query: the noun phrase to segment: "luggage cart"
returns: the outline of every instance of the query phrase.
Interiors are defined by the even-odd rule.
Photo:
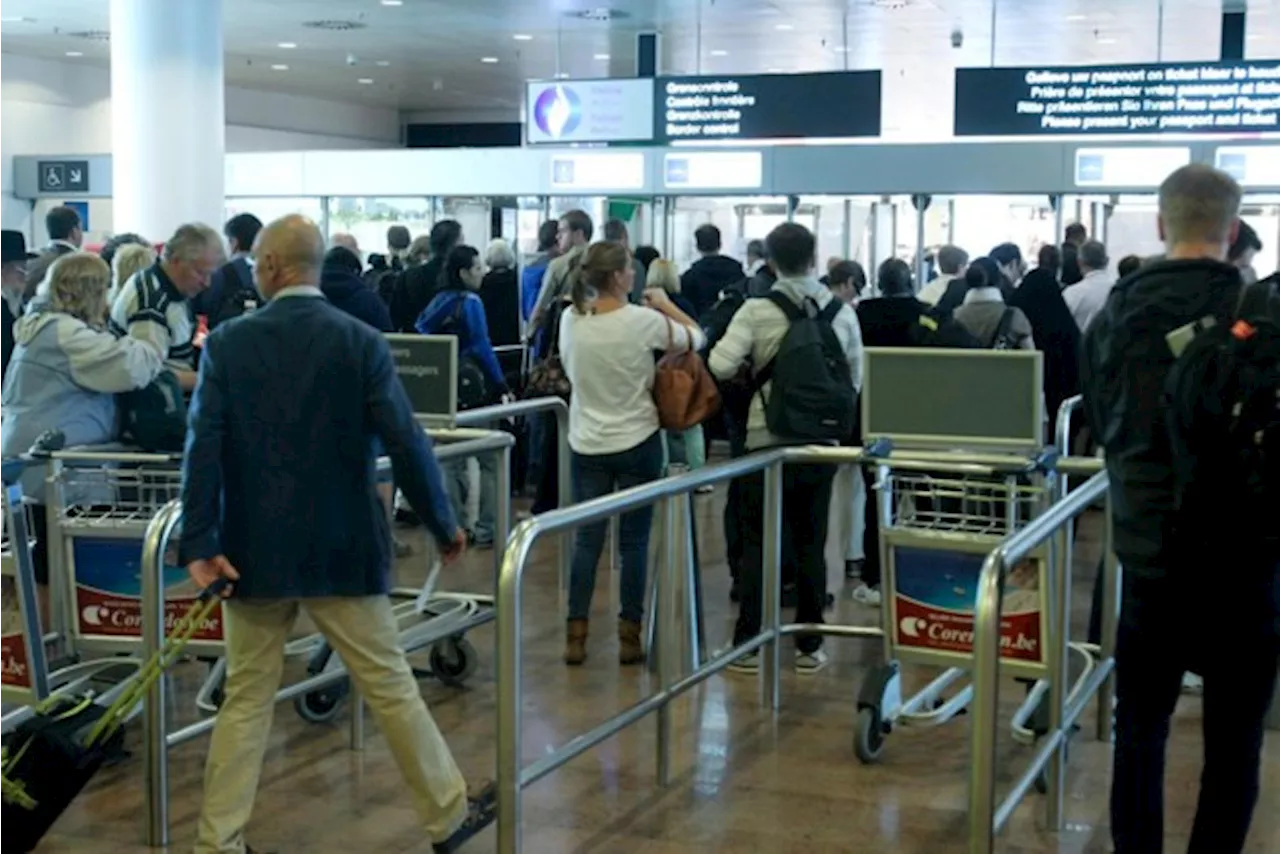
[[[968,464],[957,454],[955,462],[878,462],[877,469],[882,577],[885,662],[860,686],[854,744],[858,758],[869,765],[881,760],[887,737],[897,726],[938,726],[964,712],[972,697],[972,685],[961,685],[972,657],[973,619],[976,585],[985,556],[1047,508],[1054,498],[1052,457],[1039,457],[1001,467]],[[1004,601],[1002,629],[1002,667],[1032,684],[1013,720],[1015,739],[1031,744],[1037,736],[1047,697],[1048,662],[1059,639],[1051,631],[1053,565],[1047,545],[1011,571]],[[946,669],[912,697],[903,697],[901,665],[942,666]],[[1072,697],[1083,686],[1093,666],[1093,657],[1083,646],[1071,647],[1085,659],[1084,671],[1071,688]]]

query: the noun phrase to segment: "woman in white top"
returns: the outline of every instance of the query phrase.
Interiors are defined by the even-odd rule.
[[[651,289],[644,293],[645,308],[628,303],[635,275],[628,250],[616,243],[598,243],[589,248],[571,286],[573,306],[562,314],[560,330],[561,358],[573,389],[569,418],[569,439],[575,503],[586,501],[660,478],[663,460],[657,409],[652,394],[657,350],[680,352],[703,347],[706,340],[694,321],[674,306],[665,292]],[[620,662],[631,665],[645,660],[641,631],[646,583],[646,564],[652,508],[644,507],[623,515],[620,522],[621,606],[619,626]],[[607,524],[600,522],[577,529],[571,572],[565,662],[575,666],[585,660],[589,612]]]

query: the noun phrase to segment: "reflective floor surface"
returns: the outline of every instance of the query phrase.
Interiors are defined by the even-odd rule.
[[[858,684],[882,654],[878,642],[830,640],[831,667],[816,676],[783,675],[783,708],[776,718],[760,709],[756,679],[728,674],[715,677],[675,705],[677,737],[671,787],[655,788],[655,721],[645,720],[526,790],[523,831],[524,851],[538,854],[692,854],[696,852],[896,852],[926,854],[965,851],[968,727],[964,716],[938,728],[901,730],[890,736],[881,765],[865,767],[853,755],[853,725]],[[281,852],[429,852],[385,744],[370,720],[365,750],[349,751],[347,709],[331,724],[304,723],[289,704],[279,706],[249,840],[258,850]],[[571,670],[560,663],[562,631],[551,544],[546,544],[527,575],[523,747],[527,764],[653,690],[653,680],[643,668],[618,668],[613,615],[617,589],[613,572],[602,565],[587,665]],[[1093,739],[1091,707],[1071,748],[1063,832],[1045,832],[1043,798],[1030,794],[999,839],[1002,852],[1109,852],[1106,810],[1110,748]],[[142,853],[144,810],[138,726],[130,734],[131,759],[102,773],[55,827],[39,852]],[[464,690],[424,681],[423,693],[468,777],[493,777],[495,756],[495,678],[492,625],[470,635],[481,654],[479,668]],[[1167,800],[1168,852],[1184,851],[1199,779],[1200,702],[1189,696],[1180,704],[1170,748]],[[727,642],[732,617],[719,523],[725,489],[697,498],[709,647]],[[173,850],[190,851],[201,790],[201,762],[207,742],[204,737],[171,752]],[[1251,854],[1280,851],[1280,737],[1272,736],[1266,748],[1263,790],[1249,844]],[[1076,553],[1074,637],[1082,637],[1097,553],[1097,518],[1086,520]],[[480,552],[446,574],[442,589],[492,591],[492,552]],[[189,721],[203,666],[191,662],[175,673],[176,718]],[[1002,724],[998,784],[1003,792],[1030,757],[1031,749],[1015,744]],[[878,613],[851,600],[842,582],[832,620],[874,624]],[[402,583],[418,583],[427,571],[420,532],[405,532],[418,551],[397,568]],[[1002,683],[1002,704],[1007,718],[1022,688],[1008,679]],[[472,842],[467,851],[494,851],[497,841],[492,829]],[[913,667],[909,678],[916,684],[929,674]],[[296,679],[303,667],[296,661],[288,672]],[[842,574],[833,558],[833,579]]]

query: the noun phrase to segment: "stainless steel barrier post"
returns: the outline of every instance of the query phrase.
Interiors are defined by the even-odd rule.
[[[999,691],[998,675],[1001,601],[1007,569],[1003,549],[997,549],[988,556],[983,565],[978,584],[974,618],[972,705],[971,710],[971,763],[969,821],[969,853],[992,852],[994,844],[993,816],[995,809],[994,745]]]
[[[1071,421],[1073,413],[1083,406],[1083,395],[1076,395],[1063,401],[1058,410],[1056,418],[1057,437],[1056,438],[1059,454],[1065,456],[1070,454]],[[1069,476],[1061,472],[1058,476],[1059,497],[1065,497],[1069,491]]]
[[[512,447],[509,443],[497,450],[487,452],[496,455],[495,511],[494,550],[494,572],[495,594],[501,573],[503,553],[510,534],[512,517],[511,474]]]
[[[521,815],[521,700],[522,690],[521,655],[522,617],[522,571],[537,534],[535,521],[527,520],[517,526],[509,540],[505,551],[496,604],[498,612],[497,629],[497,666],[498,674],[497,697],[497,850],[506,854],[519,854],[521,847],[520,829]]]
[[[679,493],[661,501],[663,558],[654,579],[660,592],[656,613],[650,615],[650,621],[662,623],[656,637],[659,647],[656,651],[661,689],[666,690],[674,683],[680,670],[678,656],[681,645],[677,581],[681,573],[683,543],[681,499],[688,500],[687,494]],[[656,716],[657,726],[657,784],[664,788],[669,785],[672,729],[671,708],[665,703],[658,708]]]
[[[1104,508],[1105,515],[1103,549],[1105,578],[1096,582],[1104,585],[1099,656],[1102,660],[1114,659],[1116,650],[1116,639],[1119,616],[1123,569],[1114,552],[1112,507],[1111,490],[1107,489]],[[1098,692],[1096,712],[1096,739],[1103,742],[1109,742],[1112,736],[1116,678],[1113,667],[1100,686]]]
[[[144,702],[144,794],[147,805],[147,823],[146,844],[151,847],[165,847],[169,845],[168,796],[168,747],[166,709],[167,680],[162,677],[155,680],[146,694]],[[141,559],[142,659],[149,660],[161,650],[165,639],[165,604],[162,573],[164,548],[181,515],[181,502],[174,500],[165,505],[150,523],[146,531]]]
[[[776,712],[780,705],[780,679],[782,647],[781,622],[781,550],[783,462],[778,460],[764,470],[764,512],[762,536],[763,629],[772,637],[763,647],[763,664],[762,704]]]
[[[1071,578],[1070,550],[1068,546],[1072,533],[1072,525],[1069,521],[1062,531],[1050,540],[1048,570],[1051,574],[1050,597],[1049,646],[1046,652],[1047,672],[1049,683],[1049,732],[1056,732],[1061,728],[1069,682],[1069,653]],[[1062,829],[1063,791],[1065,780],[1065,739],[1053,752],[1044,772],[1047,778],[1046,797],[1046,814],[1048,827],[1055,832]]]

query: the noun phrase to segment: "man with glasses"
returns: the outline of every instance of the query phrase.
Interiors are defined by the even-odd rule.
[[[217,231],[204,224],[183,224],[164,245],[162,256],[153,266],[138,273],[120,289],[111,312],[110,325],[119,334],[126,334],[150,343],[167,355],[166,363],[176,376],[183,390],[187,393],[194,388],[196,380],[194,338],[197,331],[195,317],[189,302],[208,288],[214,274],[226,260],[221,237]]]
[[[0,270],[0,287],[3,291],[0,306],[3,311],[2,327],[3,337],[2,360],[0,375],[5,371],[15,344],[12,327],[22,310],[22,304],[26,281],[26,268],[28,261],[38,257],[27,251],[24,233],[14,230],[2,230],[3,261]]]

